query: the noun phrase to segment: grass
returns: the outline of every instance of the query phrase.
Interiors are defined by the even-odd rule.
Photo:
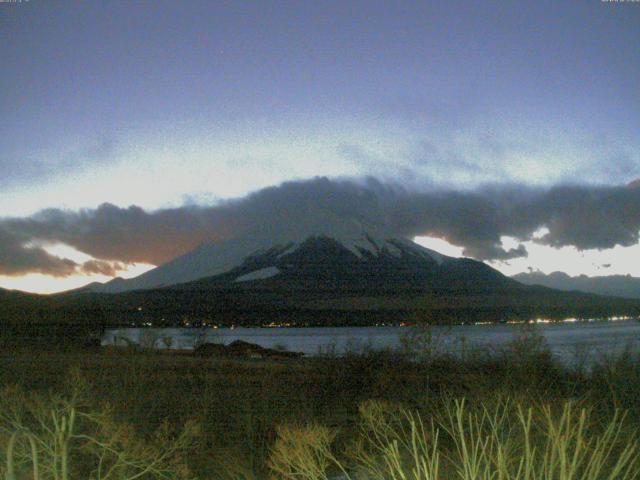
[[[361,479],[546,479],[640,478],[637,470],[638,436],[633,427],[640,421],[640,357],[631,350],[618,358],[602,359],[590,369],[566,369],[556,364],[533,331],[500,352],[468,351],[462,359],[440,354],[433,348],[418,363],[405,352],[364,350],[337,357],[276,361],[215,359],[166,355],[136,349],[113,352],[25,347],[0,351],[0,429],[0,462],[4,478],[50,478],[58,480],[81,478],[197,478],[203,479],[326,478],[339,474]],[[104,477],[105,470],[120,464]]]
[[[142,440],[129,425],[115,421],[107,406],[99,407],[87,397],[88,391],[81,377],[71,374],[69,392],[67,396],[35,394],[15,387],[7,387],[0,392],[0,456],[2,463],[0,474],[8,480],[15,480],[23,478],[66,480],[79,478],[133,480],[140,478],[188,478],[189,470],[183,460],[182,452],[194,446],[198,430],[192,422],[186,424],[180,432],[173,432],[171,426],[166,423],[156,430],[151,438]]]
[[[280,428],[269,462],[272,473],[278,478],[289,480],[329,480],[331,466],[347,479],[363,478],[375,480],[437,480],[441,479],[480,480],[508,479],[513,480],[631,480],[640,477],[640,446],[637,432],[625,429],[624,413],[617,413],[603,425],[593,418],[592,410],[576,406],[573,402],[567,401],[558,406],[544,405],[528,406],[507,399],[493,404],[468,405],[464,400],[448,400],[427,425],[416,412],[377,402],[364,403],[361,408],[361,428],[355,438],[351,457],[344,461],[338,460],[330,448],[335,434],[325,427],[314,425]]]

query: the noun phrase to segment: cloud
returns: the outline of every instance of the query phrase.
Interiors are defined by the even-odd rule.
[[[29,217],[0,219],[0,275],[18,275],[33,272],[62,276],[78,272],[113,275],[127,263],[161,264],[203,243],[257,234],[283,235],[298,224],[312,224],[329,233],[346,222],[359,222],[405,238],[421,235],[439,237],[464,248],[464,254],[482,260],[504,260],[528,255],[522,244],[506,249],[500,238],[507,235],[522,242],[530,240],[555,247],[574,246],[579,249],[607,249],[617,245],[628,246],[638,243],[640,226],[640,189],[626,187],[558,186],[546,189],[515,185],[496,185],[462,191],[431,188],[421,191],[411,190],[372,178],[345,180],[315,178],[262,189],[243,198],[221,202],[213,206],[193,205],[149,211],[136,206],[125,208],[106,203],[97,208],[75,211],[48,209]],[[63,243],[95,258],[82,265],[51,255],[35,244]]]
[[[111,262],[99,260],[90,260],[85,262],[84,262],[80,268],[81,272],[87,275],[97,274],[101,275],[110,276],[115,276],[118,272],[126,269],[126,265],[118,262]]]
[[[137,206],[122,208],[106,203],[93,210],[81,210],[77,212],[54,209],[44,210],[31,217],[0,221],[0,230],[4,229],[13,232],[19,232],[24,238],[53,243],[62,243],[73,247],[98,259],[132,263],[137,262],[158,264],[176,256],[206,240],[214,240],[218,238],[217,232],[224,232],[227,225],[233,225],[233,219],[223,218],[224,207],[205,209],[197,207],[186,207],[148,212]]]
[[[530,207],[536,217],[543,219],[549,232],[536,241],[556,247],[572,245],[580,249],[606,249],[617,245],[628,246],[637,244],[639,239],[638,233],[640,228],[640,190],[623,187],[587,187],[574,186],[570,187],[557,187],[550,190]]]
[[[59,277],[69,276],[75,272],[77,264],[71,260],[58,257],[50,254],[40,247],[32,246],[25,239],[0,229],[0,275],[22,275],[30,273],[39,273]]]

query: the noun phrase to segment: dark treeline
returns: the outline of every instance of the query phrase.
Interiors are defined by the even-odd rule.
[[[106,327],[137,326],[156,326],[160,327],[213,325],[224,326],[360,326],[393,325],[404,323],[454,324],[480,322],[525,321],[541,317],[556,320],[572,317],[584,319],[617,316],[640,317],[640,300],[625,299],[572,292],[561,292],[540,287],[530,287],[516,290],[510,289],[488,293],[481,290],[376,292],[345,289],[321,291],[300,289],[286,292],[266,289],[252,290],[240,288],[200,289],[169,288],[113,294],[85,293],[81,292],[52,295],[37,295],[3,291],[0,305],[0,332],[4,337],[37,338],[78,338],[97,337]]]

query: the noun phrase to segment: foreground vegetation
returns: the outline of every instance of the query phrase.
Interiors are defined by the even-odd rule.
[[[640,418],[640,354],[630,351],[617,358],[601,359],[591,368],[562,368],[554,362],[540,337],[530,332],[499,352],[467,352],[462,359],[440,355],[419,339],[410,347],[419,348],[419,362],[405,352],[354,352],[343,358],[328,357],[300,360],[261,361],[201,358],[130,349],[115,351],[18,347],[0,352],[0,466],[2,478],[74,479],[221,478],[267,478],[323,480],[335,477],[402,480],[459,479],[640,479],[640,438],[636,429]]]

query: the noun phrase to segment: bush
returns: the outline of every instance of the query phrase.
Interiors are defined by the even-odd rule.
[[[144,349],[155,349],[160,338],[160,334],[154,329],[149,329],[145,328],[140,332],[139,341],[139,346]]]
[[[602,356],[592,367],[590,382],[592,396],[596,402],[602,403],[605,399],[607,404],[615,408],[631,409],[636,416],[640,416],[638,395],[640,390],[640,351],[634,350],[632,346],[628,346],[622,353],[615,356]]]

